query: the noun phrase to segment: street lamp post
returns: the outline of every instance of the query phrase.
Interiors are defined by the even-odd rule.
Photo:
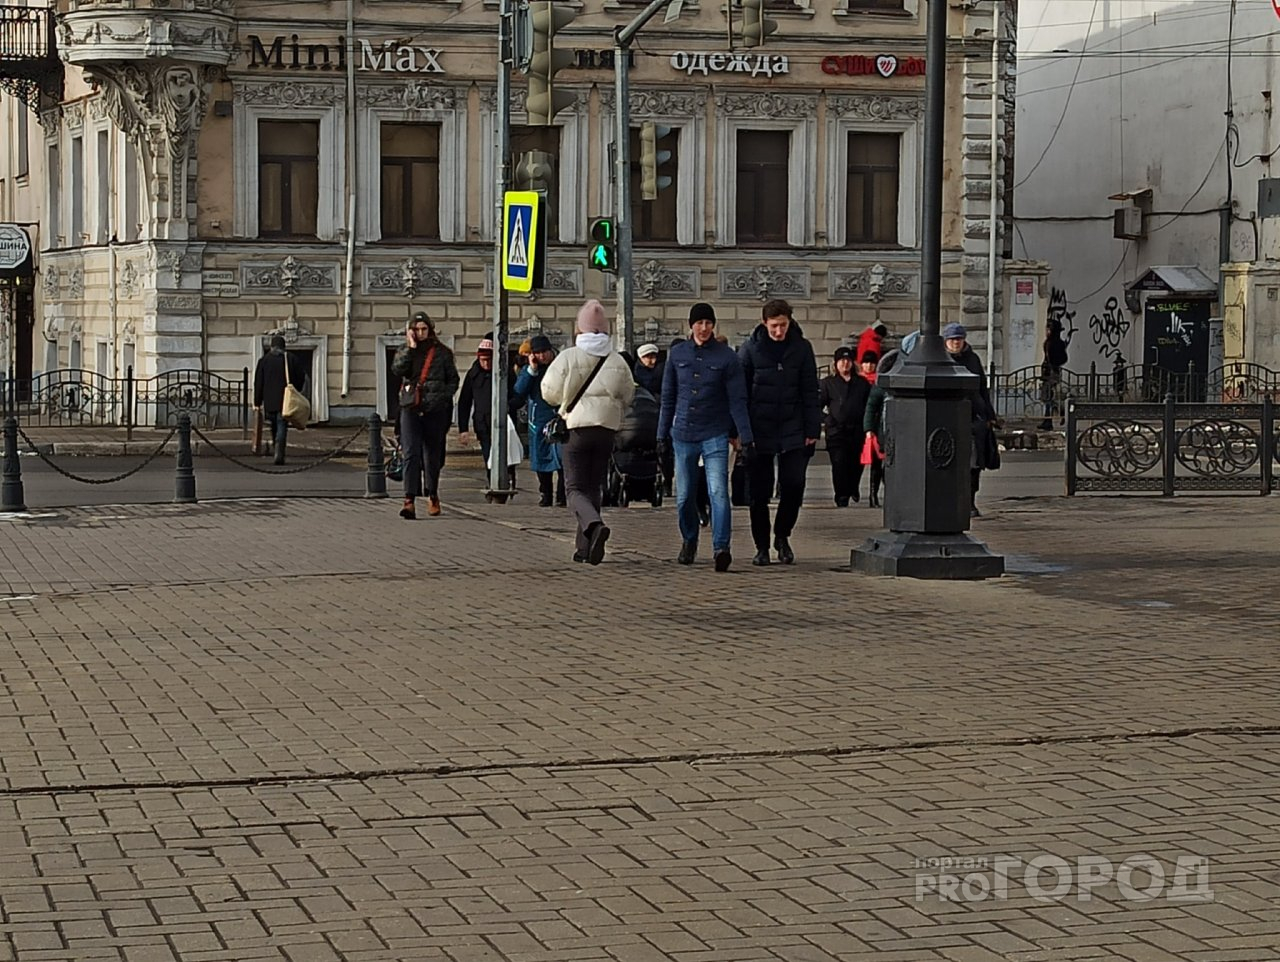
[[[950,359],[941,335],[942,212],[948,4],[945,0],[928,0],[927,51],[923,167],[921,301],[919,340],[910,355],[899,355],[897,362],[878,379],[887,390],[883,433],[886,473],[884,515],[887,531],[874,535],[852,553],[852,568],[869,573],[931,579],[974,579],[1000,576],[1005,562],[968,534],[971,507],[969,474],[972,443],[969,399],[976,392],[978,377]]]

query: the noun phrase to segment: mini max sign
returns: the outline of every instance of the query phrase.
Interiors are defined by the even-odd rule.
[[[248,69],[301,70],[346,70],[346,37],[339,36],[335,43],[303,43],[296,33],[287,38],[282,35],[275,36],[268,46],[259,35],[248,35],[249,49]],[[377,43],[362,39],[356,41],[356,70],[401,73],[445,73],[440,61],[441,49],[416,46],[388,40]]]

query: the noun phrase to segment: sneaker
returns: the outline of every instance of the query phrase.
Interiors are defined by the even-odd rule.
[[[599,565],[603,560],[605,553],[605,544],[610,534],[610,529],[601,522],[596,522],[591,528],[587,535],[589,544],[588,545],[587,562],[593,565]]]
[[[684,565],[692,565],[695,561],[697,549],[697,541],[684,541],[677,558],[677,563]]]
[[[544,508],[552,506],[552,499],[550,495],[542,494],[539,499],[538,506]]]
[[[439,516],[441,512],[441,506],[439,498],[435,496],[429,496],[428,501],[428,516]]]
[[[402,508],[400,511],[400,517],[404,519],[411,520],[416,519],[416,511],[414,499],[406,497],[404,500]]]
[[[575,551],[572,557],[575,563],[586,563],[588,560],[587,556],[584,555],[575,550]]]
[[[837,507],[842,508],[848,507],[850,503],[850,499],[847,497],[835,497],[835,503]]]
[[[767,549],[763,549],[756,552],[751,562],[753,566],[769,566],[771,563],[771,559]]]
[[[856,491],[851,496],[851,500],[854,505],[860,502],[860,496]]]
[[[729,549],[723,549],[715,552],[714,557],[714,563],[715,571],[720,572],[726,572],[730,567],[732,561],[732,557]]]
[[[565,496],[561,495],[556,497],[555,504],[558,507],[567,507],[567,500]]]
[[[787,538],[779,536],[775,538],[774,546],[778,553],[779,561],[783,564],[794,564],[795,557]]]

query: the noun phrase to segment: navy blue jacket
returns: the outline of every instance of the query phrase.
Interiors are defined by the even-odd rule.
[[[695,443],[721,436],[737,436],[743,444],[751,444],[753,439],[747,404],[747,392],[741,365],[735,350],[713,339],[699,347],[691,337],[672,347],[667,358],[662,385],[658,432],[658,439],[673,438],[679,442]]]

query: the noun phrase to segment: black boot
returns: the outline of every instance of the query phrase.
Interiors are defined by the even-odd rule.
[[[564,474],[562,470],[557,472],[557,480],[555,500],[556,505],[560,507],[567,507]]]
[[[539,487],[539,507],[550,507],[552,504],[552,472],[537,472]]]
[[[881,503],[879,497],[878,485],[873,485],[870,490],[868,505],[872,508],[877,508],[881,507]]]

